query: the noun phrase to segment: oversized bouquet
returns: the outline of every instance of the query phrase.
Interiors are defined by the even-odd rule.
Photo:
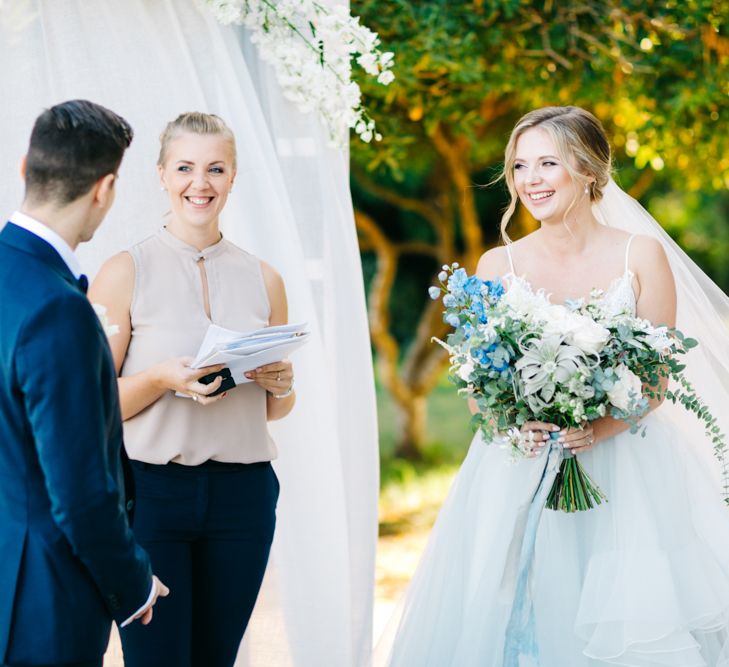
[[[430,287],[430,297],[443,299],[445,321],[454,329],[445,342],[436,339],[450,354],[451,367],[449,377],[461,394],[474,399],[479,409],[472,419],[473,430],[480,429],[486,442],[503,442],[517,459],[531,452],[531,444],[519,430],[526,421],[537,420],[575,428],[607,415],[629,422],[633,433],[639,431],[639,419],[649,410],[649,399],[664,397],[681,404],[702,419],[716,449],[724,449],[723,437],[714,418],[687,381],[677,357],[698,344],[677,330],[654,325],[627,312],[608,312],[600,290],[593,290],[588,300],[574,300],[564,305],[552,304],[542,290],[535,292],[523,280],[516,278],[507,291],[500,281],[484,281],[453,264],[439,273],[440,287]],[[565,456],[545,506],[568,512],[588,510],[606,498],[575,458],[565,450]],[[676,383],[677,389],[666,389],[668,378]]]

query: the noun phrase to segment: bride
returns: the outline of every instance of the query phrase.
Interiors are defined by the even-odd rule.
[[[430,542],[407,594],[394,638],[383,639],[379,651],[393,667],[591,667],[596,665],[698,667],[729,666],[729,512],[722,501],[719,470],[701,424],[669,402],[652,401],[650,413],[641,421],[647,435],[631,434],[626,423],[608,417],[559,434],[559,441],[576,455],[610,500],[589,511],[572,514],[542,510],[524,596],[515,594],[526,515],[547,461],[544,444],[557,426],[532,421],[522,428],[535,443],[531,457],[510,466],[507,451],[476,436],[435,526]],[[504,176],[513,199],[501,223],[506,245],[483,254],[476,273],[484,279],[502,278],[508,290],[544,291],[554,303],[587,296],[592,288],[602,288],[606,308],[630,311],[657,324],[675,325],[701,343],[689,356],[687,373],[715,415],[726,409],[729,386],[729,338],[727,334],[729,299],[673,244],[650,216],[612,181],[610,149],[603,127],[593,115],[577,107],[548,107],[528,113],[517,123],[506,149]],[[519,201],[541,224],[538,230],[512,244],[504,230]]]

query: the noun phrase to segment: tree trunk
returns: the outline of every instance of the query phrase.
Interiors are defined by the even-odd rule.
[[[427,395],[419,395],[413,394],[407,402],[403,403],[396,400],[395,404],[397,411],[400,429],[400,435],[395,453],[397,457],[413,460],[422,460],[422,454],[426,441],[427,419]]]

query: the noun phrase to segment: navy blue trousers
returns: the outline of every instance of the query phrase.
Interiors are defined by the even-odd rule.
[[[167,598],[159,598],[154,608],[152,621],[147,627],[136,621],[120,631],[126,667],[232,667],[261,585],[275,528],[275,511],[279,488],[278,481],[270,463],[230,464],[209,461],[199,466],[154,465],[131,461],[137,495],[132,527],[137,540],[149,553],[154,572],[171,591]]]

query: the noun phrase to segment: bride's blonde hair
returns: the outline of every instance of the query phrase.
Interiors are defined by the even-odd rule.
[[[611,150],[604,128],[598,119],[586,110],[574,106],[546,107],[534,110],[523,116],[514,127],[505,150],[504,169],[499,179],[504,178],[511,197],[509,205],[502,217],[500,227],[502,237],[506,242],[510,242],[506,229],[516,209],[518,198],[514,182],[514,166],[517,141],[527,129],[538,127],[546,132],[555,145],[558,156],[574,181],[582,186],[588,186],[590,198],[593,203],[598,202],[602,197],[602,191],[609,181],[611,170]],[[565,214],[565,219],[576,202],[573,201]]]

